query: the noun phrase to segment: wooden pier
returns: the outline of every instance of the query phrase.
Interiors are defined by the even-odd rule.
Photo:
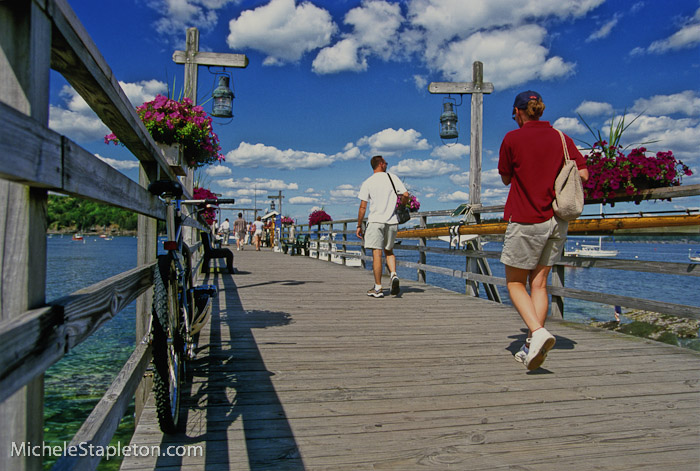
[[[647,340],[559,321],[548,323],[558,342],[541,369],[529,372],[512,358],[526,335],[518,314],[509,306],[404,280],[400,297],[369,298],[364,293],[372,284],[371,272],[304,257],[248,250],[235,253],[238,273],[232,276],[221,271],[208,277],[221,288],[209,328],[203,332],[186,403],[188,424],[185,434],[164,437],[158,429],[152,398],[148,401],[131,442],[138,447],[159,446],[163,454],[170,447],[186,446],[198,456],[142,456],[123,459],[122,470],[357,470],[364,469],[555,470],[697,470],[700,463],[700,353]]]

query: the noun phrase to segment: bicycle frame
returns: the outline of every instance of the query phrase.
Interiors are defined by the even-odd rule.
[[[198,211],[183,216],[183,204],[216,204],[216,200],[181,200],[182,188],[179,182],[169,181],[157,181],[149,184],[149,191],[163,200],[166,205],[166,221],[167,239],[163,245],[167,253],[159,256],[154,275],[154,291],[151,324],[151,340],[154,369],[154,390],[156,409],[161,430],[166,433],[176,433],[183,425],[180,414],[181,385],[185,374],[185,362],[194,357],[196,334],[207,321],[211,308],[211,298],[217,291],[216,286],[208,285],[193,287],[190,249],[183,240],[183,226],[197,227],[190,216]],[[220,202],[233,202],[233,200],[224,200]]]

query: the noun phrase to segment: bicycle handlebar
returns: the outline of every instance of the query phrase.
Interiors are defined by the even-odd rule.
[[[217,200],[216,199],[215,204],[235,204],[235,199],[232,198],[228,199],[221,199],[221,198]]]

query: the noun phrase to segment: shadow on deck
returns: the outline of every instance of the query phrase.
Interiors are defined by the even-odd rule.
[[[304,258],[266,252],[235,252],[238,273],[232,276],[221,272],[209,276],[221,289],[209,328],[203,332],[189,390],[187,432],[177,436],[163,436],[159,431],[151,398],[131,442],[138,446],[160,445],[162,454],[171,446],[192,445],[202,451],[199,456],[125,458],[121,469],[254,470],[455,469],[582,470],[697,470],[700,462],[700,354],[647,340],[562,322],[549,323],[558,341],[543,368],[529,373],[511,357],[525,338],[524,326],[512,308],[413,282],[403,282],[401,296],[376,299],[364,295],[372,282],[370,272]]]

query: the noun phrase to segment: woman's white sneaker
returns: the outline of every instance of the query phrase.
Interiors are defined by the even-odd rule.
[[[525,359],[524,363],[528,370],[533,370],[539,368],[546,358],[548,351],[552,349],[556,342],[556,338],[543,327],[533,331],[528,354]]]

